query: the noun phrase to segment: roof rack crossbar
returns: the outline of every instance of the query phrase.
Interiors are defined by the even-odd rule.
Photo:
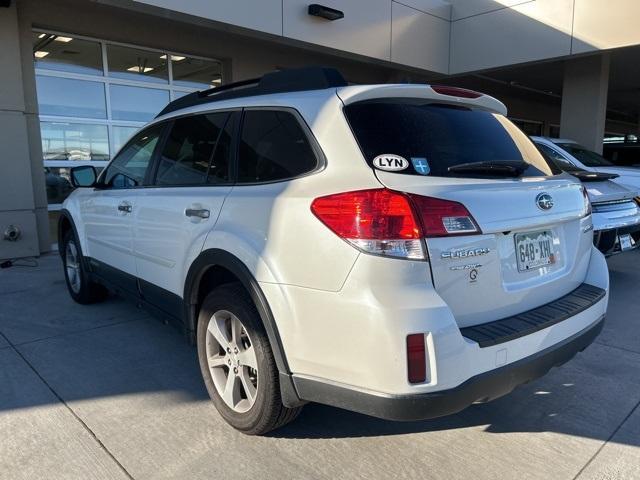
[[[259,78],[240,81],[201,91],[193,92],[171,102],[158,114],[156,118],[178,110],[206,103],[230,99],[269,94],[341,87],[348,85],[340,73],[336,69],[321,67],[304,67],[306,68],[289,69],[268,73]]]

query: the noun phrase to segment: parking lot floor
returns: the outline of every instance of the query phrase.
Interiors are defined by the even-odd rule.
[[[431,421],[394,423],[316,404],[307,405],[297,421],[264,437],[246,437],[226,425],[217,414],[202,385],[195,349],[188,345],[180,333],[114,295],[104,303],[87,306],[76,305],[67,294],[59,258],[52,254],[39,257],[37,267],[16,267],[0,271],[0,479],[69,478],[100,478],[349,479],[354,478],[383,479],[640,479],[640,252],[634,251],[608,259],[611,275],[610,307],[604,331],[591,346],[562,367],[500,399],[472,407],[456,415]]]

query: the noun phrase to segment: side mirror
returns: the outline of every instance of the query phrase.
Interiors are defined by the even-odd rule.
[[[70,172],[70,177],[72,185],[76,188],[81,187],[91,187],[96,184],[97,176],[97,172],[94,166],[88,165],[82,165],[84,166],[73,167]]]

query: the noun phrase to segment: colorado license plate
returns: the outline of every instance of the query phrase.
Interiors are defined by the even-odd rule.
[[[520,233],[515,235],[515,242],[517,263],[518,271],[522,272],[543,267],[555,263],[555,256],[553,252],[553,236],[551,231],[539,231],[535,232]]]

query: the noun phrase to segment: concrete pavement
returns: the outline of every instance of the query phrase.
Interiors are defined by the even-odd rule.
[[[0,478],[200,478],[321,479],[348,478],[601,479],[640,479],[640,294],[640,251],[609,259],[612,283],[611,300],[606,327],[596,343],[565,366],[552,370],[547,376],[489,404],[474,406],[455,416],[426,422],[392,423],[320,405],[308,405],[296,422],[263,438],[248,437],[234,431],[219,418],[202,385],[194,349],[174,330],[114,296],[100,305],[82,306],[73,303],[67,294],[58,256],[40,257],[38,267],[16,267],[0,272]]]

